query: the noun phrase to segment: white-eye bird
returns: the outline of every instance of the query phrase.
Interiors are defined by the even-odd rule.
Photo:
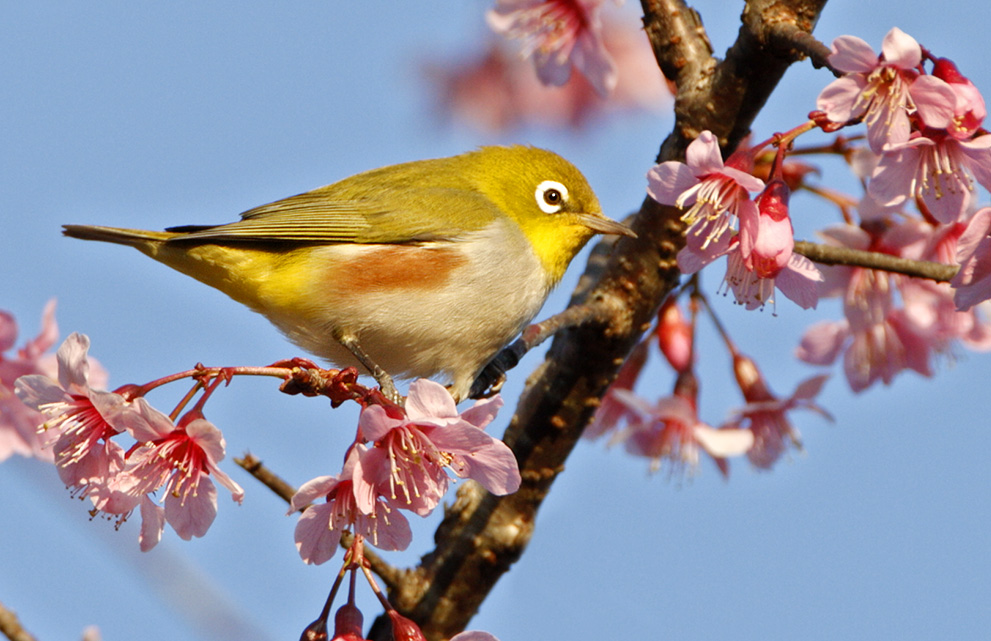
[[[399,377],[443,377],[455,399],[463,400],[483,367],[531,321],[578,251],[597,233],[634,235],[629,228],[603,216],[597,199],[584,177],[573,165],[553,152],[527,146],[487,147],[453,157],[410,162],[368,171],[320,188],[244,212],[236,223],[213,226],[183,226],[159,232],[84,225],[66,225],[63,232],[71,237],[130,245],[160,262],[216,288],[268,318],[298,346],[339,366],[364,365],[385,387],[391,384],[383,373]]]

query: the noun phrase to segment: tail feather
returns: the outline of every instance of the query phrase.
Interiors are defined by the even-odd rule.
[[[149,244],[156,244],[179,235],[175,233],[139,230],[91,225],[73,225],[63,225],[63,235],[77,239],[102,241],[138,247]]]

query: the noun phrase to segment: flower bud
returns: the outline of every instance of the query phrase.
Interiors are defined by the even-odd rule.
[[[401,615],[396,610],[389,610],[387,613],[392,621],[394,641],[427,641],[419,627],[411,620]]]

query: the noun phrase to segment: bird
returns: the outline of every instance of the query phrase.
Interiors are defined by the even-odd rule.
[[[532,146],[484,146],[452,157],[413,161],[366,171],[326,186],[248,210],[235,222],[217,225],[185,225],[157,231],[90,225],[63,225],[64,236],[127,245],[168,266],[217,289],[264,316],[300,348],[339,367],[361,366],[376,378],[385,394],[399,397],[391,378],[440,378],[457,402],[465,399],[481,370],[532,321],[576,254],[595,234],[635,235],[629,227],[604,216],[597,198],[581,171],[556,153]]]

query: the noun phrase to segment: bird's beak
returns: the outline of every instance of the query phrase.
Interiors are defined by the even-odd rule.
[[[580,222],[589,228],[600,233],[612,235],[621,235],[636,238],[637,234],[626,225],[597,214],[589,214],[580,214]]]

